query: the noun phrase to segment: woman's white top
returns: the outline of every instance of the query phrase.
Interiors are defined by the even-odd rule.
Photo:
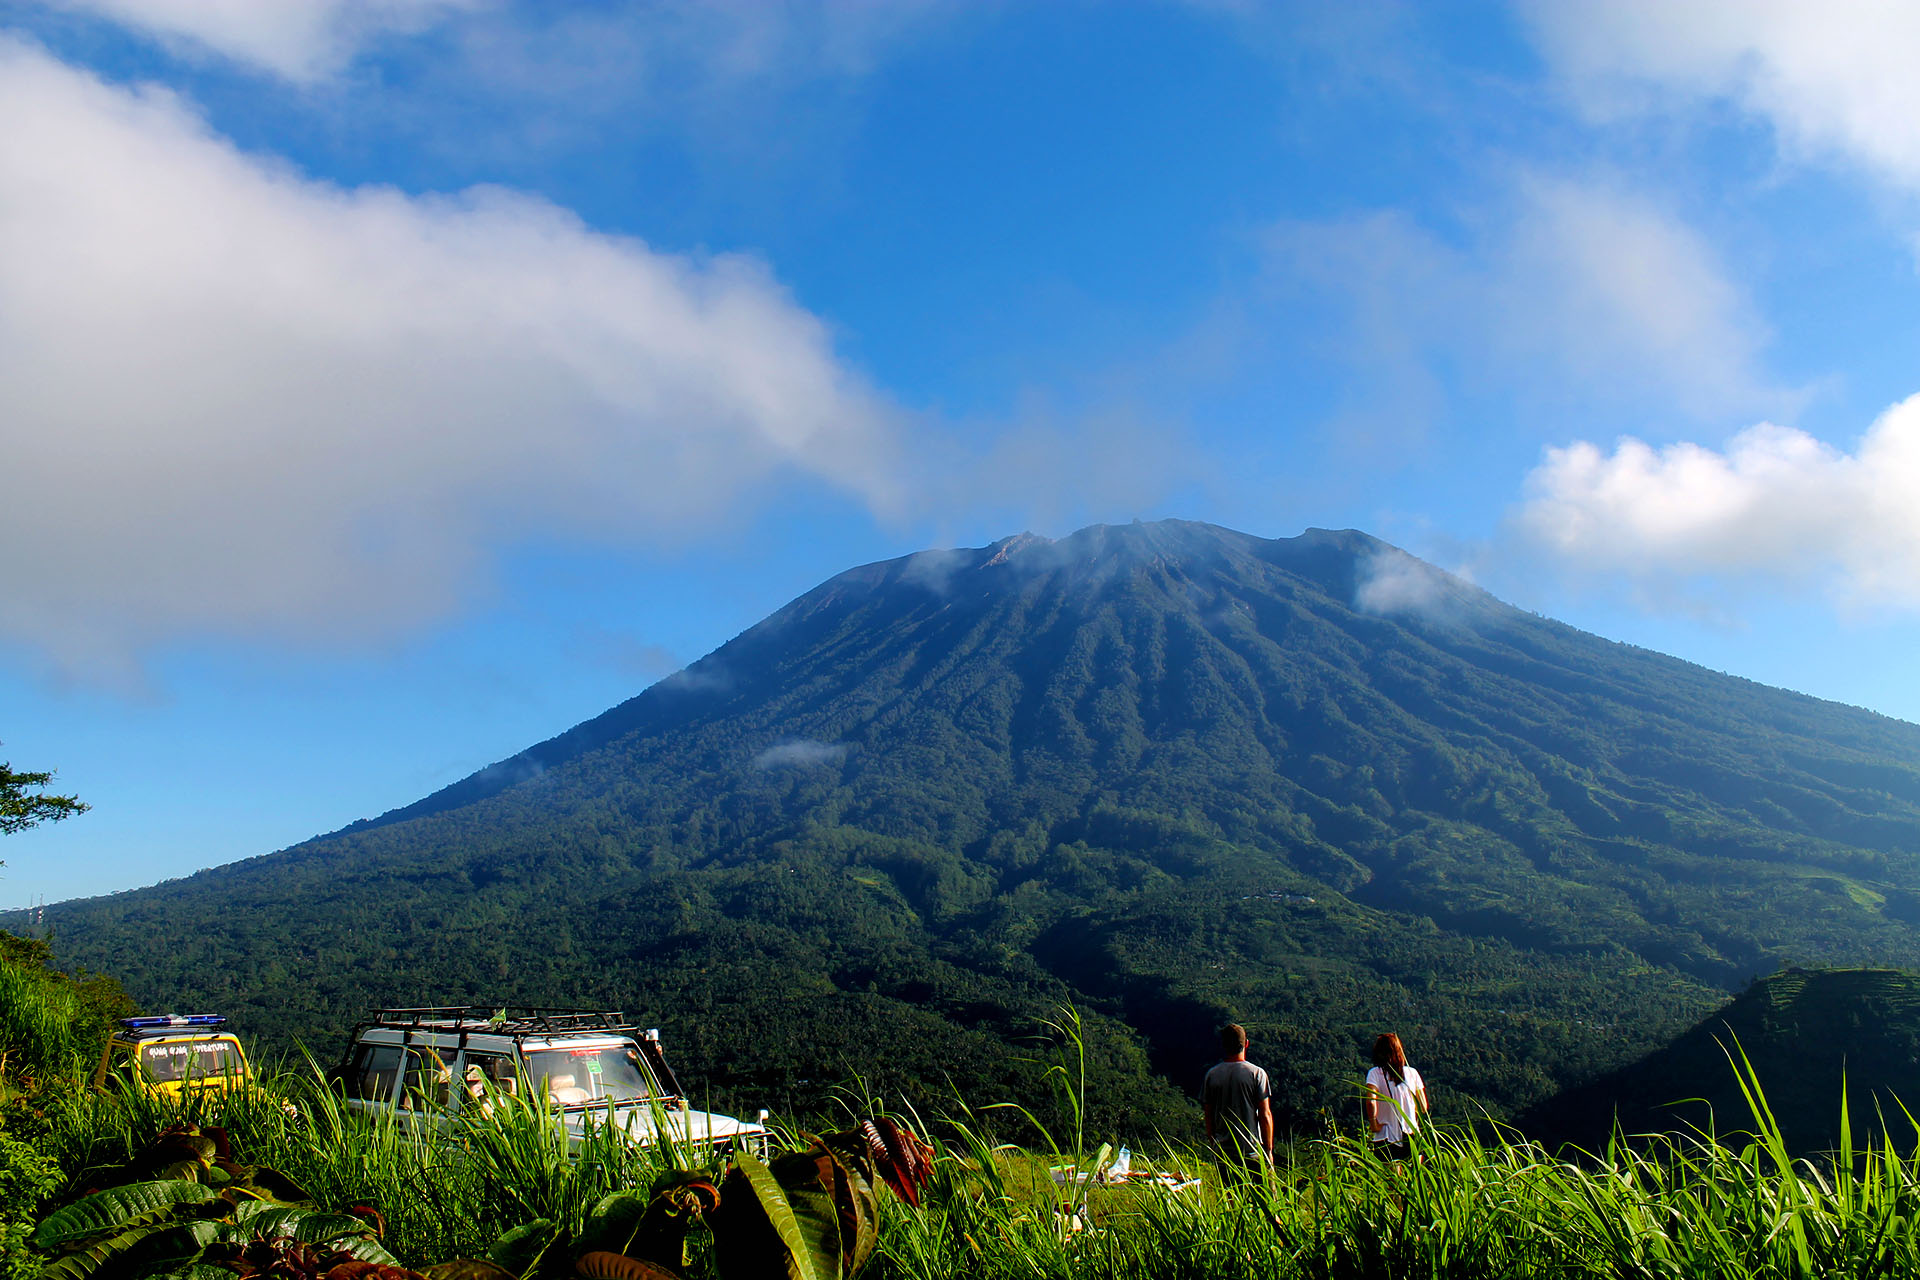
[[[1424,1082],[1416,1068],[1407,1065],[1403,1072],[1404,1079],[1396,1084],[1384,1068],[1376,1067],[1370,1070],[1366,1078],[1369,1095],[1376,1100],[1376,1119],[1382,1122],[1383,1127],[1372,1135],[1375,1142],[1400,1142],[1420,1127],[1419,1103],[1416,1095],[1424,1090]]]

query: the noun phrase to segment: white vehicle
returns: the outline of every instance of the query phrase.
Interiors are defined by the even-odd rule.
[[[652,1144],[664,1124],[670,1142],[726,1152],[742,1148],[764,1156],[767,1146],[766,1111],[752,1124],[723,1114],[692,1110],[662,1050],[658,1032],[630,1026],[622,1013],[524,1008],[438,1007],[384,1010],[355,1028],[343,1063],[336,1069],[349,1109],[438,1125],[472,1107],[488,1108],[499,1095],[544,1098],[576,1144],[588,1123],[604,1124],[609,1113],[636,1143]]]

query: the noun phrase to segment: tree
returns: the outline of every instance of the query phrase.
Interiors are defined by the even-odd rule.
[[[57,821],[86,811],[90,807],[75,796],[48,795],[37,791],[49,783],[54,775],[50,772],[15,772],[8,763],[0,763],[0,835],[17,833],[43,822]]]

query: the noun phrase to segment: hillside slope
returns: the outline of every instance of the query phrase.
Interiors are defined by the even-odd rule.
[[[1602,1149],[1615,1118],[1628,1134],[1713,1127],[1720,1134],[1755,1131],[1753,1112],[1739,1086],[1733,1063],[1745,1058],[1760,1083],[1766,1104],[1795,1153],[1831,1150],[1839,1146],[1843,1089],[1856,1145],[1889,1132],[1903,1149],[1911,1149],[1920,1133],[1901,1107],[1920,1108],[1920,973],[1889,969],[1795,969],[1761,980],[1668,1045],[1623,1068],[1539,1104],[1520,1119],[1527,1131],[1551,1142],[1571,1142],[1593,1152]]]
[[[931,1099],[949,1078],[975,1098],[1032,1089],[1035,1071],[1008,1048],[1065,999],[1093,1013],[1103,1098],[1134,1123],[1182,1123],[1212,1023],[1232,1015],[1252,1025],[1293,1120],[1345,1106],[1364,1042],[1390,1022],[1448,1087],[1503,1111],[1616,1065],[1693,1022],[1742,980],[1783,963],[1920,962],[1920,727],[1716,674],[1522,613],[1363,534],[1318,532],[1271,541],[1205,525],[1165,521],[909,557],[841,573],[678,675],[605,714],[406,809],[279,853],[128,894],[53,907],[64,954],[122,977],[147,1002],[219,1004],[277,1035],[330,1040],[369,1002],[515,1001],[619,1004],[668,1029],[691,1068],[731,1101],[803,1102],[853,1067]]]

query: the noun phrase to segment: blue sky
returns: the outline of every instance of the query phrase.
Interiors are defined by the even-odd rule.
[[[0,907],[114,891],[273,850],[409,801],[622,701],[842,568],[923,548],[1171,515],[1288,537],[1310,526],[1364,528],[1535,611],[1743,676],[1920,720],[1920,223],[1920,13],[1897,3],[1299,5],[1051,2],[518,4],[488,0],[71,0],[0,4],[0,540],[11,552],[0,608],[0,760],[57,772],[94,810],[0,846]]]

